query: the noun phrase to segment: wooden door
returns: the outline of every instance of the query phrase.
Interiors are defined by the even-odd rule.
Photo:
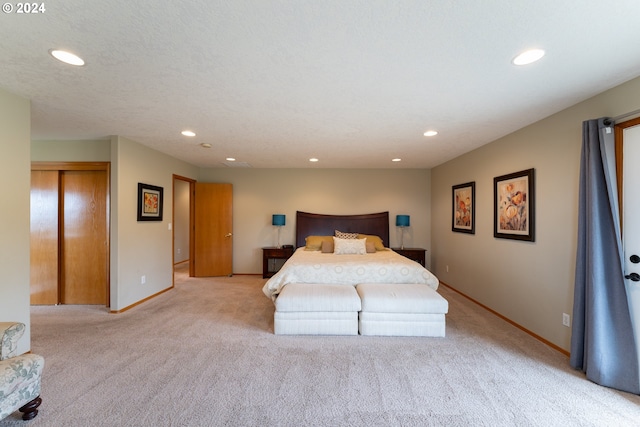
[[[31,214],[30,223],[31,235],[30,240],[31,254],[30,258],[31,274],[31,305],[54,305],[59,303],[59,285],[58,281],[59,275],[59,199],[58,195],[59,171],[55,170],[33,170],[31,174]]]
[[[103,162],[52,163],[44,162],[33,162],[31,177],[31,304],[103,304],[108,306],[109,294],[109,226],[108,222],[109,196],[109,163]]]
[[[103,170],[65,171],[61,174],[60,192],[62,196],[61,235],[62,246],[61,255],[61,299],[63,304],[104,304],[107,300],[108,273],[107,198],[107,173]]]
[[[218,276],[228,276],[232,274],[232,255],[233,251],[232,226],[232,184],[208,183],[195,183],[194,204],[194,273],[195,277]]]

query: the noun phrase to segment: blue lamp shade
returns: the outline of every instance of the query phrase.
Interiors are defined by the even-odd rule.
[[[286,216],[283,214],[274,214],[272,217],[272,225],[277,226],[284,226],[286,222]]]
[[[397,215],[396,218],[396,226],[401,227],[409,227],[410,225],[410,216],[408,215]]]

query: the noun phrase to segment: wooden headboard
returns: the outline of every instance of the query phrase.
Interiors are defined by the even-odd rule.
[[[363,234],[376,235],[381,237],[385,246],[389,246],[389,212],[385,212],[359,215],[331,215],[308,213],[298,211],[296,215],[296,247],[300,247],[305,246],[305,241],[306,237],[311,235],[324,236],[333,236],[336,229],[343,232],[355,232]]]

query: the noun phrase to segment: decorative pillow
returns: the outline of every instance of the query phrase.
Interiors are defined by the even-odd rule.
[[[333,253],[334,251],[334,243],[333,241],[323,240],[322,243],[321,248],[321,252],[324,253]]]
[[[365,239],[366,243],[365,245],[366,247],[366,252],[369,253],[375,253],[376,251],[375,245],[373,242],[366,240]]]
[[[305,240],[306,243],[305,248],[306,251],[321,251],[322,241],[327,241],[333,244],[333,236],[308,236]]]
[[[358,237],[358,233],[354,233],[342,232],[338,230],[335,230],[335,237],[342,239],[357,239]]]
[[[382,240],[379,236],[372,235],[358,234],[358,239],[366,238],[368,243],[370,242],[374,244],[376,252],[377,251],[382,251],[386,250],[386,249]]]
[[[366,254],[366,239],[343,239],[334,237],[334,254]]]

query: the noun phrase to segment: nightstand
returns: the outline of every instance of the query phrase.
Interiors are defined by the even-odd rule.
[[[423,266],[425,266],[425,255],[426,249],[420,248],[406,248],[402,249],[398,248],[390,248],[399,254],[419,263]]]
[[[279,271],[286,260],[292,256],[294,251],[294,247],[287,248],[263,247],[263,278],[269,278]]]

